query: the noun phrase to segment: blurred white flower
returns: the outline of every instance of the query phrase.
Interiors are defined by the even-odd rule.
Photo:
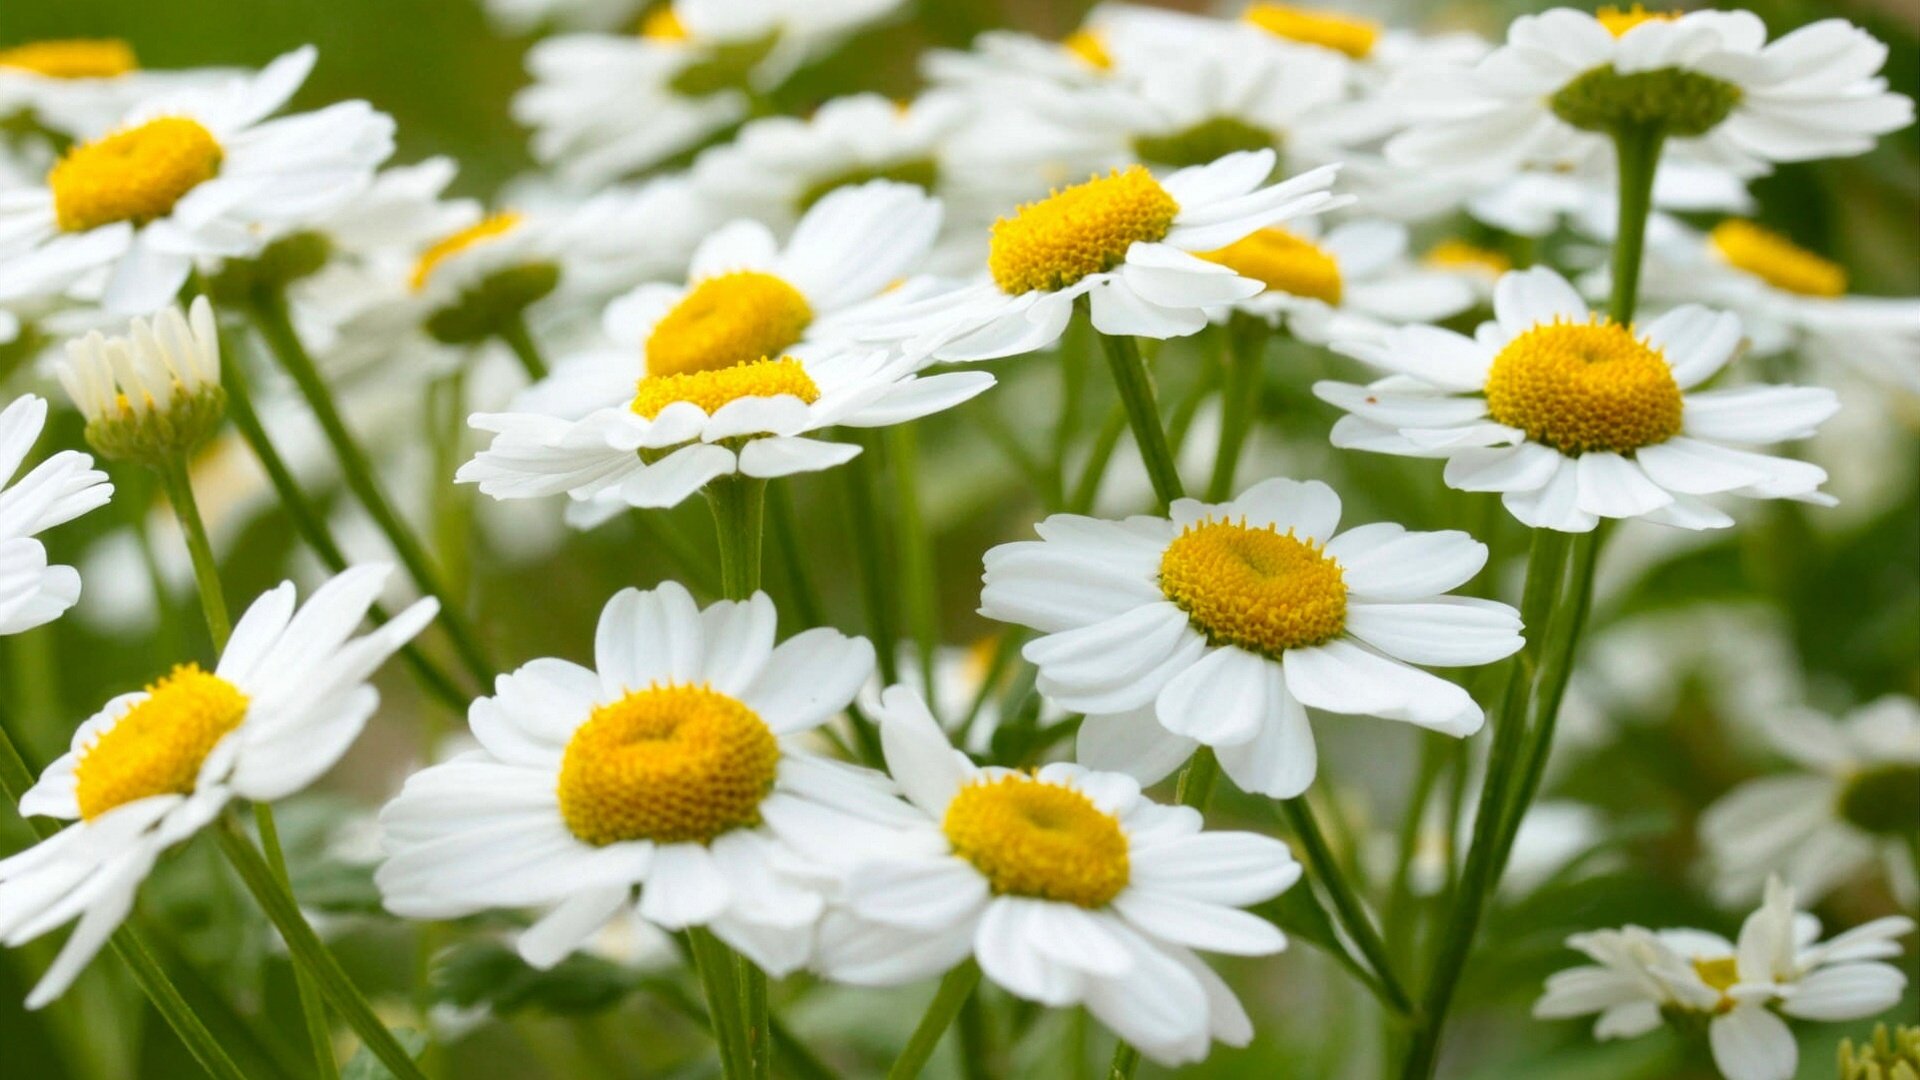
[[[48,409],[45,399],[27,394],[11,402],[0,414],[0,634],[19,633],[55,620],[79,599],[82,577],[71,566],[49,565],[46,549],[35,536],[42,531],[71,520],[108,502],[114,491],[105,474],[93,469],[89,455],[71,450],[61,450],[22,475],[17,475],[43,429]]]

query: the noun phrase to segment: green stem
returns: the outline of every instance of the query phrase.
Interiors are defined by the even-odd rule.
[[[883,684],[898,683],[897,658],[897,634],[888,569],[891,564],[877,502],[882,463],[878,461],[874,445],[868,440],[862,453],[843,470],[848,509],[847,521],[850,541],[861,581],[867,632],[875,648],[877,665]]]
[[[707,486],[706,493],[714,517],[723,591],[727,599],[742,600],[749,598],[760,588],[762,544],[766,480],[740,475],[718,478]]]
[[[521,364],[530,380],[537,382],[547,377],[550,369],[527,328],[523,311],[516,311],[500,318],[496,328],[497,335],[512,351]]]
[[[1116,1048],[1108,1072],[1109,1080],[1131,1080],[1137,1068],[1140,1057],[1138,1050],[1123,1041]]]
[[[1631,324],[1636,309],[1646,226],[1651,207],[1653,185],[1664,137],[1664,131],[1658,126],[1622,127],[1614,136],[1620,185],[1616,237],[1612,258],[1612,294],[1608,316],[1622,326]]]
[[[918,452],[913,424],[897,424],[888,430],[896,506],[897,546],[900,553],[902,588],[905,594],[908,623],[917,647],[921,683],[930,699],[934,682],[934,657],[938,642],[939,607],[932,538],[927,528],[921,502]]]
[[[273,871],[230,814],[220,820],[216,832],[222,851],[282,937],[295,963],[305,969],[313,978],[324,998],[348,1023],[375,1057],[399,1080],[426,1080],[412,1058],[376,1016],[373,1010],[305,920],[291,892],[281,886]]]
[[[1193,807],[1204,812],[1219,773],[1218,760],[1212,748],[1202,745],[1195,753],[1179,774],[1176,784],[1176,800],[1180,805]]]
[[[1222,393],[1222,408],[1218,446],[1206,495],[1207,503],[1221,503],[1231,498],[1240,456],[1251,428],[1259,397],[1260,378],[1269,330],[1265,322],[1257,317],[1236,311],[1231,318],[1227,332],[1227,360]]]
[[[687,932],[687,938],[707,999],[710,1024],[720,1052],[723,1076],[730,1080],[740,1080],[751,1074],[751,1058],[740,1008],[740,1001],[733,952],[703,927],[691,927]]]
[[[1124,406],[1117,402],[1097,433],[1079,479],[1068,498],[1065,507],[1068,512],[1084,514],[1091,509],[1113,454],[1128,426],[1128,415]]]
[[[223,650],[231,632],[230,618],[210,541],[193,492],[185,461],[177,457],[170,460],[159,470],[167,496],[182,530],[191,559],[202,608],[216,652]]]
[[[973,994],[981,978],[981,972],[977,963],[970,959],[949,972],[941,981],[934,997],[901,1053],[887,1073],[888,1080],[911,1080],[920,1076],[944,1034],[964,1004]]]
[[[334,451],[344,480],[385,536],[417,586],[440,602],[439,617],[453,646],[476,680],[491,685],[495,674],[460,606],[455,602],[417,536],[394,509],[379,482],[369,458],[343,420],[325,382],[292,325],[282,296],[257,296],[249,309],[257,328],[278,360],[299,388]]]
[[[317,1073],[324,1080],[339,1077],[338,1065],[334,1055],[331,1029],[323,999],[312,975],[297,964],[295,972],[296,990]],[[280,888],[291,894],[290,879],[276,823],[267,803],[254,803],[252,808],[268,867]]]
[[[1161,511],[1165,512],[1170,503],[1185,494],[1160,416],[1151,378],[1134,337],[1101,335],[1111,371]]]
[[[1412,1003],[1394,970],[1379,932],[1363,902],[1342,871],[1306,799],[1300,797],[1281,801],[1279,808],[1302,847],[1319,884],[1331,900],[1342,928],[1360,951],[1375,975],[1387,1006],[1404,1017],[1412,1012]]]
[[[1416,860],[1427,808],[1440,777],[1446,747],[1441,736],[1427,732],[1419,732],[1420,752],[1415,782],[1397,832],[1395,865],[1390,881],[1382,920],[1389,955],[1412,956],[1414,922],[1411,911],[1413,864]]]

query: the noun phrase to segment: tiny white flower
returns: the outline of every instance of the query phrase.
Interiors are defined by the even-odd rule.
[[[1057,762],[1032,773],[976,766],[950,744],[917,695],[898,685],[885,692],[879,723],[889,771],[912,806],[908,821],[883,850],[856,861],[822,927],[819,966],[830,978],[861,985],[896,985],[936,975],[973,956],[991,981],[1017,996],[1054,1008],[1080,1005],[1143,1053],[1167,1066],[1201,1060],[1214,1040],[1241,1047],[1252,1038],[1252,1024],[1227,985],[1194,954],[1196,949],[1255,957],[1279,952],[1287,940],[1273,924],[1239,908],[1268,899],[1296,883],[1302,871],[1280,840],[1244,832],[1205,832],[1196,810],[1152,803],[1129,777]]]
[[[77,451],[61,450],[22,475],[15,478],[43,429],[48,409],[45,399],[27,394],[11,402],[0,414],[0,634],[19,633],[55,620],[78,601],[82,579],[72,566],[49,565],[46,549],[35,535],[107,503],[114,491],[105,474],[92,468],[91,456]]]
[[[108,336],[96,330],[67,344],[65,358],[56,365],[56,375],[85,422],[88,442],[106,457],[159,465],[180,460],[212,435],[224,414],[225,396],[221,384],[219,339],[210,302],[200,295],[185,314],[176,305],[147,318],[132,318],[125,336]]]
[[[1271,479],[1218,506],[1177,499],[1168,518],[1137,516],[1119,522],[1056,514],[1036,527],[1042,539],[1003,545],[987,552],[982,614],[1042,631],[1023,652],[1039,669],[1038,688],[1061,708],[1084,713],[1076,758],[1092,767],[1118,769],[1149,783],[1167,775],[1202,744],[1215,748],[1224,771],[1244,790],[1280,798],[1296,797],[1312,783],[1318,762],[1306,708],[1400,720],[1461,738],[1481,728],[1483,711],[1461,687],[1412,665],[1485,665],[1515,652],[1522,644],[1517,613],[1504,603],[1444,595],[1480,572],[1488,550],[1462,532],[1409,532],[1391,523],[1366,524],[1337,535],[1341,499],[1324,483]]]

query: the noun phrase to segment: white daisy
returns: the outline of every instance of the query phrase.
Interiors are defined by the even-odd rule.
[[[1466,200],[1465,209],[1476,220],[1522,237],[1543,238],[1565,224],[1587,238],[1611,243],[1618,224],[1618,180],[1609,158],[1581,163],[1563,162],[1551,167],[1530,168],[1494,178]],[[1748,213],[1755,206],[1744,181],[1724,169],[1699,163],[1667,159],[1656,169],[1651,196],[1653,210],[1647,224],[1647,242],[1656,246],[1674,242],[1686,234],[1686,228],[1666,211]]]
[[[14,480],[42,431],[48,411],[46,400],[27,394],[11,402],[0,414],[0,634],[15,634],[53,621],[78,601],[82,578],[71,566],[49,565],[46,549],[35,536],[42,531],[75,518],[108,502],[114,491],[105,474],[93,468],[89,454],[63,449]]]
[[[1677,307],[1642,327],[1623,327],[1595,313],[1565,280],[1547,268],[1505,274],[1494,291],[1495,320],[1482,325],[1473,338],[1429,325],[1394,329],[1375,340],[1337,341],[1333,348],[1394,374],[1369,386],[1327,381],[1315,384],[1315,395],[1347,411],[1331,432],[1334,446],[1446,460],[1445,482],[1458,490],[1501,492],[1509,512],[1531,527],[1577,532],[1592,530],[1600,518],[1638,517],[1690,529],[1726,527],[1732,519],[1699,497],[1721,493],[1831,504],[1818,489],[1827,474],[1813,465],[1722,444],[1757,445],[1804,437],[1838,408],[1831,390],[1757,385],[1688,393],[1731,361],[1743,342],[1739,318],[1697,306]]]
[[[0,49],[0,119],[23,115],[31,121],[67,136],[84,137],[101,131],[145,98],[231,77],[232,72],[220,69],[161,71],[142,69],[129,41],[110,38],[39,40]]]
[[[981,614],[1041,631],[1023,652],[1039,669],[1038,688],[1060,707],[1086,714],[1079,735],[1077,760],[1153,782],[1175,769],[1201,744],[1214,747],[1224,770],[1243,790],[1285,799],[1298,796],[1315,778],[1316,751],[1305,708],[1401,720],[1461,738],[1480,729],[1483,710],[1458,686],[1411,665],[1484,665],[1521,647],[1517,612],[1502,603],[1444,595],[1480,571],[1488,550],[1462,532],[1412,532],[1385,522],[1336,533],[1342,504],[1326,484],[1270,478],[1220,506],[1178,499],[1169,518],[1139,516],[1116,522],[1056,514],[1036,527],[1043,539],[1004,545],[987,552]]]
[[[1726,1080],[1790,1080],[1796,1073],[1799,1047],[1783,1017],[1821,1022],[1862,1019],[1896,1005],[1907,980],[1898,967],[1881,961],[1901,954],[1896,940],[1915,928],[1912,920],[1899,916],[1878,919],[1817,944],[1821,924],[1812,915],[1794,910],[1794,892],[1775,879],[1768,882],[1764,905],[1745,920],[1737,944],[1707,931],[1684,929],[1653,932],[1636,926],[1574,935],[1567,943],[1597,962],[1552,975],[1533,1011],[1537,1018],[1564,1018],[1600,1014],[1593,1033],[1600,1039],[1637,1037],[1658,1028],[1667,1014],[1705,1021],[1715,1063]]]
[[[389,858],[375,876],[389,909],[408,918],[450,918],[490,908],[547,908],[518,941],[518,951],[531,965],[550,968],[636,901],[639,916],[670,931],[703,925],[775,976],[794,970],[808,960],[825,884],[814,853],[858,841],[862,834],[902,817],[883,777],[806,753],[800,740],[849,704],[874,667],[871,645],[829,629],[812,629],[775,646],[775,607],[764,594],[699,610],[684,587],[670,582],[647,592],[628,589],[610,599],[598,623],[595,670],[560,659],[536,659],[496,682],[495,696],[474,702],[468,718],[482,749],[414,774],[381,816]]]
[[[879,720],[889,771],[913,807],[912,822],[884,854],[856,863],[822,928],[819,966],[831,978],[862,985],[896,985],[936,975],[973,955],[989,979],[1017,996],[1056,1008],[1079,1004],[1143,1053],[1168,1066],[1200,1060],[1214,1039],[1239,1047],[1252,1039],[1252,1024],[1225,983],[1193,953],[1197,949],[1240,955],[1269,955],[1285,948],[1285,936],[1272,924],[1239,908],[1271,898],[1297,882],[1302,872],[1282,841],[1246,832],[1203,832],[1201,816],[1191,808],[1162,806],[1145,798],[1132,778],[1059,762],[1032,773],[978,767],[951,746],[917,695],[901,686],[887,690]]]
[[[1886,46],[1842,19],[1817,21],[1768,44],[1761,18],[1747,11],[1694,11],[1681,14],[1648,13],[1636,5],[1630,12],[1603,7],[1598,15],[1565,8],[1519,17],[1510,25],[1506,42],[1474,66],[1431,71],[1409,80],[1400,99],[1412,109],[1406,130],[1388,145],[1389,159],[1412,166],[1500,172],[1520,163],[1583,160],[1603,152],[1615,129],[1650,126],[1671,137],[1674,153],[1754,176],[1774,163],[1853,155],[1870,150],[1875,138],[1912,121],[1912,100],[1887,91],[1885,80],[1876,76],[1886,57]]]
[[[0,296],[71,285],[94,271],[108,274],[101,300],[112,311],[138,314],[153,311],[174,298],[195,266],[211,268],[226,258],[252,256],[276,233],[349,202],[365,190],[376,166],[392,152],[393,121],[362,101],[344,102],[313,112],[268,120],[297,90],[314,64],[315,50],[307,46],[279,57],[256,75],[146,100],[120,120],[118,129],[73,147],[52,169],[40,187],[0,194],[0,245],[23,245],[0,271]]]
[[[158,467],[187,456],[214,432],[224,414],[225,397],[220,374],[220,344],[212,306],[204,295],[195,298],[186,314],[172,306],[151,317],[130,319],[126,335],[108,336],[97,330],[67,343],[65,358],[56,365],[56,374],[67,394],[86,421],[86,438],[95,449],[113,460],[135,460]]]
[[[1166,338],[1193,334],[1206,325],[1205,309],[1245,299],[1262,291],[1263,286],[1197,254],[1223,247],[1260,229],[1343,205],[1351,200],[1328,191],[1337,167],[1328,166],[1267,186],[1276,159],[1272,150],[1233,152],[1210,164],[1180,170],[1159,181],[1141,165],[1099,176],[1025,206],[993,225],[987,279],[907,302],[875,323],[873,333],[910,337],[909,351],[948,360],[988,359],[1033,351],[1055,342],[1066,327],[1077,297],[1089,296],[1093,324],[1101,333]]]
[[[1760,777],[1740,785],[1711,806],[1700,819],[1700,834],[1711,860],[1716,892],[1727,901],[1749,901],[1776,871],[1811,904],[1841,885],[1876,871],[1882,871],[1904,904],[1920,901],[1920,886],[1908,841],[1920,826],[1920,704],[1909,698],[1887,696],[1837,721],[1805,710],[1768,711],[1759,715],[1762,729],[1772,747],[1796,766],[1796,771]]]
[[[390,574],[386,566],[361,566],[332,578],[297,609],[290,581],[260,596],[240,618],[214,672],[183,663],[144,690],[115,697],[76,730],[69,752],[51,764],[21,801],[20,812],[78,822],[0,864],[0,941],[15,947],[78,917],[80,922],[26,1003],[36,1009],[62,993],[125,917],[138,887],[162,852],[209,824],[234,798],[270,803],[311,784],[340,758],[378,707],[379,693],[366,680],[435,616],[435,602],[422,600],[366,636],[352,636]]]

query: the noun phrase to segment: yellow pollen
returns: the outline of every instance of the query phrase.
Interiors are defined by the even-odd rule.
[[[1840,265],[1796,245],[1782,235],[1751,222],[1737,219],[1721,222],[1710,233],[1710,243],[1729,265],[1758,277],[1777,289],[1802,295],[1829,297],[1843,295],[1847,287],[1847,274]]]
[[[1333,255],[1313,242],[1282,228],[1270,227],[1258,231],[1228,246],[1198,257],[1226,266],[1242,276],[1263,282],[1269,290],[1320,300],[1335,306],[1341,300],[1343,280],[1338,263]]]
[[[1008,774],[995,779],[981,779],[962,788],[951,800],[942,821],[942,830],[955,850],[987,878],[995,894],[1047,899],[1095,909],[1106,905],[1126,887],[1130,879],[1129,843],[1116,818],[1098,808],[1080,791],[1022,774]]]
[[[1160,589],[1214,645],[1234,645],[1275,659],[1288,649],[1315,646],[1338,636],[1344,628],[1348,597],[1341,566],[1317,545],[1271,526],[1251,527],[1246,524],[1208,519],[1187,526],[1164,551],[1159,568]]]
[[[1614,6],[1603,6],[1596,11],[1595,18],[1611,35],[1617,38],[1643,23],[1656,21],[1663,22],[1675,20],[1681,16],[1681,11],[1649,12],[1641,3],[1635,3],[1627,10]]]
[[[646,374],[657,377],[729,368],[780,354],[799,341],[812,321],[814,312],[805,296],[783,279],[763,271],[741,270],[702,279],[656,323],[646,343]]]
[[[498,238],[512,231],[524,219],[522,214],[508,211],[493,214],[472,225],[446,236],[427,247],[417,260],[409,282],[411,290],[417,293],[425,288],[434,270],[444,261],[457,253]]]
[[[1366,58],[1375,46],[1380,31],[1378,23],[1329,11],[1302,8],[1276,3],[1254,3],[1243,14],[1244,21],[1277,36],[1338,51],[1356,59]]]
[[[639,380],[632,408],[635,413],[650,419],[657,417],[666,407],[677,402],[690,402],[710,415],[729,402],[743,398],[760,398],[789,395],[809,404],[818,400],[820,391],[801,363],[789,356],[778,359],[761,359],[729,368],[670,375],[650,375]]]
[[[189,191],[218,174],[225,155],[221,146],[201,123],[182,117],[161,117],[74,147],[51,169],[47,179],[53,195],[57,222],[62,231],[79,232],[122,221],[143,224],[166,215]]]
[[[1726,992],[1739,981],[1738,961],[1734,956],[1707,959],[1693,958],[1691,964],[1695,972],[1707,986],[1719,993],[1720,997],[1714,1011],[1721,1014],[1730,1011],[1736,1005]]]
[[[996,221],[991,232],[989,267],[996,284],[1008,295],[1064,289],[1091,274],[1108,271],[1121,264],[1133,242],[1157,242],[1166,236],[1181,208],[1143,166],[1136,165],[1053,192],[1048,198],[1020,206],[1012,216]]]
[[[219,741],[243,722],[250,700],[230,682],[186,663],[147,687],[148,695],[83,749],[75,769],[75,795],[82,818],[88,821],[129,802],[157,795],[192,793],[203,762]]]
[[[650,12],[642,19],[640,30],[640,37],[657,41],[685,41],[692,37],[670,3],[661,6]]]
[[[596,708],[570,739],[563,755],[558,784],[559,807],[567,827],[578,839],[595,846],[645,839],[660,843],[708,842],[727,831],[759,823],[759,805],[773,786],[780,754],[775,736],[759,716],[740,701],[702,685],[655,685]]]
[[[127,42],[116,39],[67,39],[29,43],[0,50],[0,69],[23,70],[49,78],[66,79],[111,78],[133,72],[138,67],[133,50]]]
[[[1068,34],[1061,42],[1062,47],[1082,60],[1089,66],[1099,71],[1110,71],[1113,66],[1113,60],[1100,36],[1094,31],[1082,29]]]
[[[1663,355],[1618,324],[1596,316],[1588,323],[1557,322],[1535,326],[1510,342],[1494,359],[1485,389],[1489,414],[1495,421],[1525,431],[1530,438],[1573,456],[1593,450],[1625,453],[1665,441],[1681,430],[1682,394]]]
[[[1423,261],[1430,267],[1447,270],[1467,270],[1484,272],[1496,277],[1512,269],[1512,260],[1501,252],[1473,245],[1459,239],[1447,239],[1441,241],[1428,250]]]

